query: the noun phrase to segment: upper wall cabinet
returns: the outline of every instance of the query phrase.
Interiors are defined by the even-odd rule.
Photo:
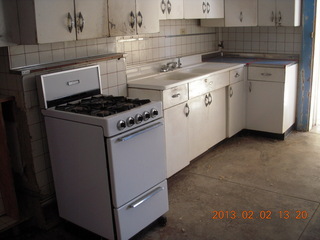
[[[18,44],[20,40],[19,33],[19,29],[17,12],[17,8],[16,1],[0,0],[0,47],[3,46],[7,46],[15,44]]]
[[[171,19],[182,19],[183,17],[183,0],[160,0],[159,11],[159,18],[160,20]]]
[[[217,18],[223,18],[224,16],[224,0],[205,0],[201,1],[189,0],[184,0],[184,8],[183,6],[184,12],[184,18],[186,19]]]
[[[225,0],[225,26],[229,27],[246,26],[257,26],[257,0]]]
[[[159,0],[109,0],[109,27],[111,36],[119,36],[140,34],[147,33],[155,33],[160,31],[159,20]]]
[[[107,5],[107,0],[97,0],[93,1],[83,0],[17,0],[20,24],[21,42],[24,44],[47,43],[66,41],[81,39],[97,38],[105,36],[108,36]]]
[[[258,25],[261,26],[300,26],[301,16],[301,0],[258,0]]]

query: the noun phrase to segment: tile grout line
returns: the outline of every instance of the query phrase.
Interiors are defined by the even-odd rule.
[[[191,174],[192,174],[208,178],[220,181],[222,181],[233,184],[238,185],[245,187],[246,187],[259,190],[276,194],[288,197],[302,200],[314,203],[318,203],[316,204],[320,205],[320,202],[318,201],[307,199],[300,197],[294,196],[287,194],[277,192],[270,190],[265,189],[253,186],[247,185],[240,183],[234,182],[229,180],[225,180],[217,178],[204,175],[192,172],[193,171],[187,171]]]

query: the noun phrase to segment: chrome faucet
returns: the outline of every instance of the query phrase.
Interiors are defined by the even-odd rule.
[[[172,61],[173,62],[168,62],[167,64],[162,66],[160,70],[160,72],[166,72],[174,70],[176,68],[181,68],[181,64],[182,66],[180,59],[181,58],[178,58],[178,62]]]

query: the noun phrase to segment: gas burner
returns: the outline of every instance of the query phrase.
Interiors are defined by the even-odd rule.
[[[121,96],[116,96],[108,95],[110,96],[100,95],[96,95],[89,98],[81,99],[80,101],[57,106],[55,109],[58,110],[76,113],[89,115],[103,117],[109,116],[117,113],[126,111],[140,106],[152,102],[148,99],[129,99],[125,97]]]

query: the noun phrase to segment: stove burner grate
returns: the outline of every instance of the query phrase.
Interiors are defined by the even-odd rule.
[[[57,110],[70,112],[94,116],[103,117],[109,116],[114,114],[132,109],[151,102],[149,99],[129,99],[125,97],[121,96],[116,96],[108,95],[110,96],[101,95],[97,95],[89,98],[82,99],[76,102],[60,105],[55,108]]]

